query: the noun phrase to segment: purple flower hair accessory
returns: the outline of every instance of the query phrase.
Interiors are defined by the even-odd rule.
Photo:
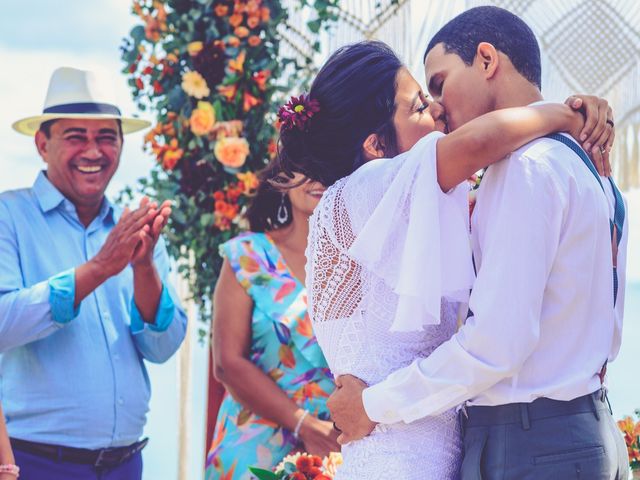
[[[281,123],[281,131],[287,130],[295,127],[302,131],[306,131],[308,121],[312,118],[314,114],[320,111],[320,105],[318,101],[309,97],[308,95],[302,94],[298,97],[292,96],[290,100],[283,106],[279,110],[277,115]]]

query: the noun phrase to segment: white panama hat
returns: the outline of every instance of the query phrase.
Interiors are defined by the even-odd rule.
[[[42,123],[49,120],[66,118],[83,119],[115,119],[121,121],[123,134],[131,133],[148,127],[150,122],[140,119],[123,117],[119,109],[113,101],[113,95],[110,88],[93,72],[67,67],[61,67],[52,72],[42,114],[18,120],[11,126],[18,132],[32,137],[38,130]]]

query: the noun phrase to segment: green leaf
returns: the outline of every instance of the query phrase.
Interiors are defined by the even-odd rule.
[[[312,33],[318,33],[322,25],[322,21],[320,19],[316,19],[308,22],[307,23],[308,28],[310,29]]]
[[[213,224],[213,214],[207,213],[205,213],[200,216],[200,225],[205,228]]]
[[[291,474],[295,473],[297,469],[295,464],[290,462],[286,462],[284,465],[284,472],[287,474]]]
[[[138,43],[144,40],[145,38],[145,28],[141,25],[137,25],[131,30],[130,34],[136,43]]]
[[[167,108],[172,111],[180,111],[188,98],[186,94],[182,89],[181,85],[175,85],[167,94]]]
[[[279,476],[272,472],[271,471],[255,467],[249,467],[249,470],[260,480],[279,480]]]

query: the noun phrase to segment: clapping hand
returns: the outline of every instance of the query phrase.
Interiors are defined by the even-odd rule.
[[[144,197],[138,208],[132,211],[127,207],[123,212],[118,222],[109,234],[103,246],[93,259],[106,277],[116,275],[131,263],[134,268],[139,265],[150,266],[153,261],[153,251],[162,230],[166,224],[171,213],[170,201],[166,201],[158,208],[157,204]]]
[[[143,226],[139,234],[140,240],[135,249],[132,256],[131,263],[134,268],[138,266],[150,266],[153,261],[153,253],[161,232],[166,225],[171,214],[171,202],[166,200],[158,207],[156,203],[151,201],[145,196],[140,203],[140,209],[145,208],[149,205],[150,220],[147,224]]]
[[[156,213],[152,210],[152,206],[148,201],[132,212],[127,206],[124,210],[119,220],[108,236],[104,244],[100,250],[92,260],[98,266],[102,274],[107,278],[118,274],[131,262],[135,251],[142,239],[142,233],[146,225],[154,220]]]

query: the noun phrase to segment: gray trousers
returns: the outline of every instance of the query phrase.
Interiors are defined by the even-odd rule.
[[[603,392],[598,392],[567,402],[558,401],[542,398],[528,404],[512,404],[493,407],[469,407],[461,413],[461,422],[464,434],[464,445],[465,451],[461,474],[462,480],[626,480],[628,476],[628,457],[624,440],[614,420]]]

